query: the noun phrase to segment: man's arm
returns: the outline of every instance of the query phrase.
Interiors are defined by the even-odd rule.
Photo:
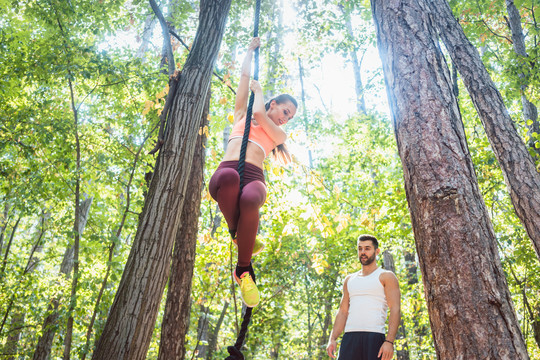
[[[343,289],[343,294],[338,312],[336,316],[331,334],[329,340],[327,347],[327,352],[330,357],[335,358],[334,352],[335,352],[337,345],[337,339],[343,331],[345,327],[346,321],[348,316],[349,306],[349,296],[347,288],[347,283],[350,275],[345,278]]]
[[[398,280],[394,273],[390,272],[386,272],[380,275],[380,280],[383,285],[387,302],[390,312],[389,316],[388,333],[385,341],[381,347],[378,356],[382,356],[382,360],[389,360],[392,358],[394,350],[393,344],[396,338],[397,333],[400,321],[401,312],[400,311],[400,292]]]

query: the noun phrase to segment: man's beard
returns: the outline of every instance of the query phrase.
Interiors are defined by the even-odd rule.
[[[376,255],[374,252],[373,256],[369,257],[360,257],[360,259],[359,259],[362,265],[365,266],[369,265],[375,261]]]

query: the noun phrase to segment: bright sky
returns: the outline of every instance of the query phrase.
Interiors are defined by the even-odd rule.
[[[355,90],[354,75],[352,65],[349,60],[338,54],[326,53],[323,57],[319,68],[313,68],[308,71],[309,76],[303,80],[309,108],[323,108],[322,102],[338,119],[346,117],[356,112]],[[369,47],[362,62],[361,71],[362,82],[365,86],[376,71],[382,74],[382,66],[376,47]],[[368,111],[372,109],[380,113],[389,114],[386,91],[379,86],[365,94],[365,100]],[[292,3],[288,1],[283,1],[284,6],[283,13],[283,23],[288,24],[294,24],[297,17],[296,11]],[[284,39],[284,53],[293,52],[297,41],[294,33],[289,33]],[[292,63],[288,68],[291,73],[297,73],[298,63]],[[300,81],[294,86],[297,94],[301,94]],[[378,83],[382,81],[381,74],[373,80]],[[352,22],[356,22],[353,15]],[[320,97],[317,88],[321,91]],[[371,31],[375,31],[373,25]]]

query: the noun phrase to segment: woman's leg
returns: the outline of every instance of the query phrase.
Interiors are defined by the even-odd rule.
[[[232,168],[224,168],[216,170],[209,183],[209,190],[211,195],[218,203],[220,209],[228,224],[229,230],[233,231],[237,230],[239,213],[239,209],[238,202],[239,202],[240,180],[238,172]]]
[[[258,228],[259,218],[259,211],[266,199],[266,187],[264,183],[260,181],[253,181],[244,186],[239,202],[240,215],[237,223],[238,267],[246,267],[250,265],[254,244]]]

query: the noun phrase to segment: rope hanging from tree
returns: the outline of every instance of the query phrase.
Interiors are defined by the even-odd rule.
[[[254,100],[254,93],[255,92],[251,91],[249,99],[245,123],[244,133],[243,135],[238,166],[238,172],[240,176],[240,189],[241,191],[244,185],[243,179],[244,175],[246,153],[251,125],[252,111]],[[253,37],[258,37],[259,18],[260,10],[260,0],[256,0],[255,16],[254,23],[254,33]],[[256,48],[254,52],[254,79],[258,81],[259,75],[259,48]]]
[[[245,123],[244,133],[243,135],[238,166],[238,171],[240,178],[240,193],[244,186],[244,180],[245,160],[249,136],[251,125],[252,111],[254,100],[254,92],[251,91],[249,99]],[[247,332],[252,313],[252,308],[246,306],[242,321],[241,326],[234,346],[229,346],[227,349],[230,355],[224,360],[244,360],[244,357],[241,351]],[[258,37],[260,10],[260,0],[256,0],[256,4],[254,18],[254,28],[253,37]],[[259,75],[259,48],[256,48],[254,54],[254,79],[258,81]]]

